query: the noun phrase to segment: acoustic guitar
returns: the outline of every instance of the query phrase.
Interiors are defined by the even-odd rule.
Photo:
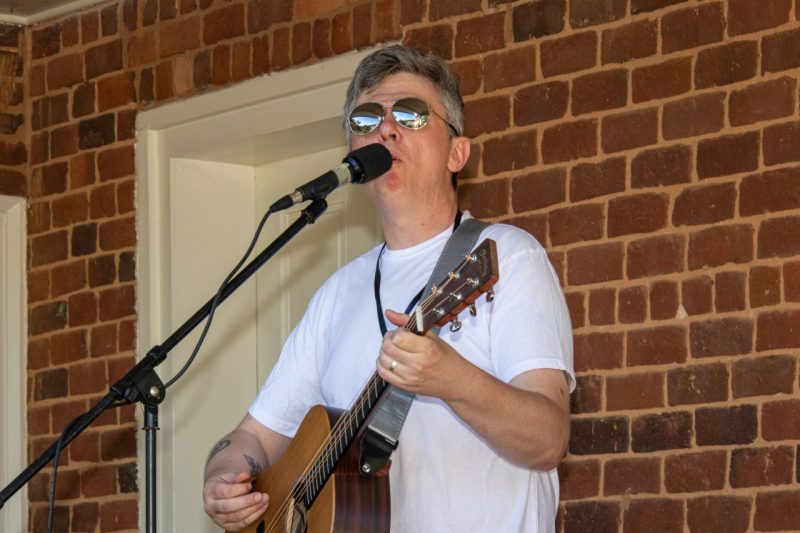
[[[375,407],[379,405],[390,386],[375,371],[350,408],[345,411],[318,405],[309,410],[285,454],[274,464],[258,474],[253,484],[255,489],[270,495],[270,502],[266,512],[242,532],[248,533],[376,533],[389,531],[390,501],[388,474],[389,464],[367,476],[359,468],[359,440]],[[488,292],[487,299],[493,298],[492,287],[499,277],[495,242],[487,238],[459,263],[440,284],[432,287],[430,294],[419,303],[403,327],[422,336],[434,327],[447,324],[469,305],[471,313],[475,313],[474,303],[482,293]]]

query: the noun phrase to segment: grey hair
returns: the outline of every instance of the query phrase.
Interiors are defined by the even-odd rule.
[[[348,88],[344,108],[344,127],[346,138],[350,143],[350,134],[348,119],[358,97],[363,92],[373,89],[387,77],[397,73],[408,73],[418,75],[431,81],[436,88],[445,111],[445,120],[453,126],[459,136],[463,136],[464,126],[463,102],[459,88],[458,77],[441,57],[430,54],[423,54],[417,50],[403,45],[390,45],[371,54],[361,61]]]

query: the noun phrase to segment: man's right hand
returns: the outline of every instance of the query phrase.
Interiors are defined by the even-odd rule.
[[[242,472],[237,474],[222,474],[209,477],[204,484],[203,495],[205,510],[214,522],[228,531],[237,531],[251,524],[266,511],[270,500],[266,493],[252,492],[252,477],[249,472]]]

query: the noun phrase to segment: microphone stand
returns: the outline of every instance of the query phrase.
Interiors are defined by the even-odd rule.
[[[142,360],[112,386],[107,394],[88,411],[76,418],[64,435],[62,449],[85,429],[108,408],[121,401],[129,404],[140,400],[145,406],[146,456],[146,533],[156,533],[156,480],[157,462],[156,435],[158,420],[158,405],[164,400],[166,389],[154,369],[165,360],[170,350],[174,347],[208,316],[213,302],[213,297],[159,345],[153,346]],[[308,224],[313,224],[328,207],[324,197],[316,199],[301,212],[301,216],[248,264],[221,291],[218,304],[222,302],[239,287]],[[0,510],[7,501],[54,457],[57,446],[55,442],[0,492]]]

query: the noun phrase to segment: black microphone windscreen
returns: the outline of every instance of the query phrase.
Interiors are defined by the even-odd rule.
[[[374,179],[382,175],[390,169],[392,165],[392,156],[388,149],[384,146],[375,142],[353,151],[342,161],[352,166],[354,176],[352,180],[353,183],[365,183]]]

